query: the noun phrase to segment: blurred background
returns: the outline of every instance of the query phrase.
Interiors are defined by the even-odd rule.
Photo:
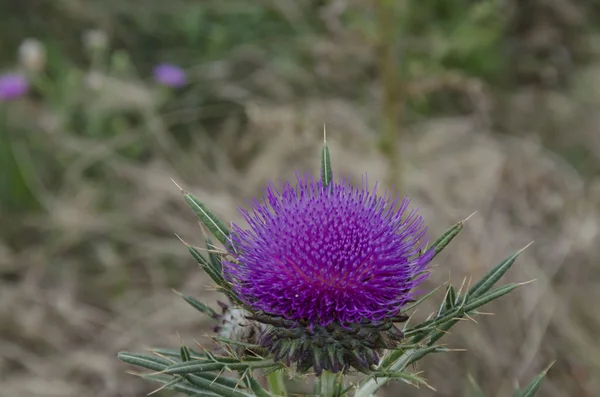
[[[132,368],[116,360],[118,350],[141,351],[149,347],[178,347],[178,333],[186,344],[210,344],[204,319],[174,293],[172,288],[214,304],[218,297],[174,233],[195,245],[204,241],[199,225],[170,177],[197,196],[224,219],[240,221],[236,208],[259,194],[266,181],[292,179],[296,170],[317,172],[323,125],[327,128],[335,173],[358,180],[363,172],[410,195],[429,224],[431,239],[477,210],[457,239],[438,258],[429,285],[478,277],[513,252],[534,241],[507,276],[508,281],[536,281],[486,307],[491,315],[460,323],[445,340],[449,347],[469,350],[425,358],[418,367],[437,392],[395,383],[386,388],[388,396],[478,396],[473,379],[486,396],[507,396],[556,359],[539,396],[600,396],[600,243],[600,3],[590,0],[172,0],[168,2],[153,0],[0,0],[0,385],[0,396],[143,396],[157,387],[125,373]],[[439,296],[415,315],[425,317]]]

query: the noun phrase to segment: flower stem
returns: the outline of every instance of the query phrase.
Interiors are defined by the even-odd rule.
[[[381,122],[380,149],[388,162],[388,183],[390,187],[401,188],[401,162],[398,155],[398,140],[400,136],[399,126],[401,114],[402,100],[402,84],[397,51],[398,23],[400,6],[398,0],[377,0],[377,20],[379,28],[379,67],[383,92]]]
[[[372,397],[377,390],[390,380],[389,378],[385,377],[375,379],[370,379],[359,388],[354,395],[354,397]],[[396,361],[387,369],[391,372],[402,371],[406,365],[414,352],[414,350],[412,349],[407,351]]]
[[[275,371],[270,373],[267,377],[268,382],[270,390],[275,396],[280,397],[287,397],[287,392],[283,376],[283,371]]]
[[[332,373],[328,371],[323,371],[320,378],[318,380],[320,386],[319,393],[319,397],[330,397],[334,396],[336,383],[336,374]]]

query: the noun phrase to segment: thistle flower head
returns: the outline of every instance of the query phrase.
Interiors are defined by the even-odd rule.
[[[178,88],[184,86],[187,82],[187,78],[184,70],[178,66],[173,64],[164,63],[156,66],[153,71],[154,79],[160,84],[171,87]]]
[[[7,73],[9,74],[0,75],[0,101],[4,101],[13,100],[18,98],[24,95],[28,92],[29,88],[29,84],[26,77],[23,75],[15,73]]]
[[[253,309],[289,320],[302,322],[309,325],[327,326],[334,323],[344,326],[364,322],[379,323],[398,315],[405,303],[412,298],[414,288],[427,277],[426,268],[432,257],[432,252],[421,254],[426,244],[426,228],[415,210],[407,212],[409,201],[389,194],[377,196],[377,185],[370,191],[365,178],[361,187],[355,187],[346,182],[333,183],[325,186],[321,181],[299,177],[295,186],[287,184],[279,190],[271,183],[267,186],[263,202],[254,201],[252,211],[241,210],[249,228],[232,225],[231,256],[236,259],[225,262],[224,270],[239,298]]]

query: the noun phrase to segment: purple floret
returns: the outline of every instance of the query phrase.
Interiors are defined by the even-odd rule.
[[[177,65],[163,63],[165,64],[160,64],[155,67],[153,72],[154,78],[158,83],[171,87],[177,88],[183,86],[187,83],[187,79],[185,71]]]
[[[407,213],[408,198],[401,199],[390,194],[376,196],[377,185],[370,191],[365,180],[361,189],[344,182],[333,184],[324,189],[322,182],[306,177],[293,186],[288,183],[280,191],[271,183],[267,186],[263,202],[254,201],[252,211],[240,210],[249,225],[248,230],[233,224],[231,255],[235,259],[224,263],[226,277],[233,283],[235,291],[243,301],[254,309],[293,320],[304,320],[311,324],[327,325],[335,321],[343,324],[358,323],[364,320],[380,321],[397,315],[402,307],[414,294],[413,289],[427,277],[427,268],[434,251],[420,255],[427,242],[426,227],[415,209]]]
[[[24,95],[28,92],[29,88],[29,84],[25,76],[19,74],[11,73],[9,74],[0,75],[0,101],[6,101],[16,99]]]

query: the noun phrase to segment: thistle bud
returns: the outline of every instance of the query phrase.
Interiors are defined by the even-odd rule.
[[[23,41],[19,47],[18,54],[19,61],[24,68],[26,70],[30,72],[38,72],[44,69],[46,64],[46,50],[44,45],[37,39],[30,38]]]

